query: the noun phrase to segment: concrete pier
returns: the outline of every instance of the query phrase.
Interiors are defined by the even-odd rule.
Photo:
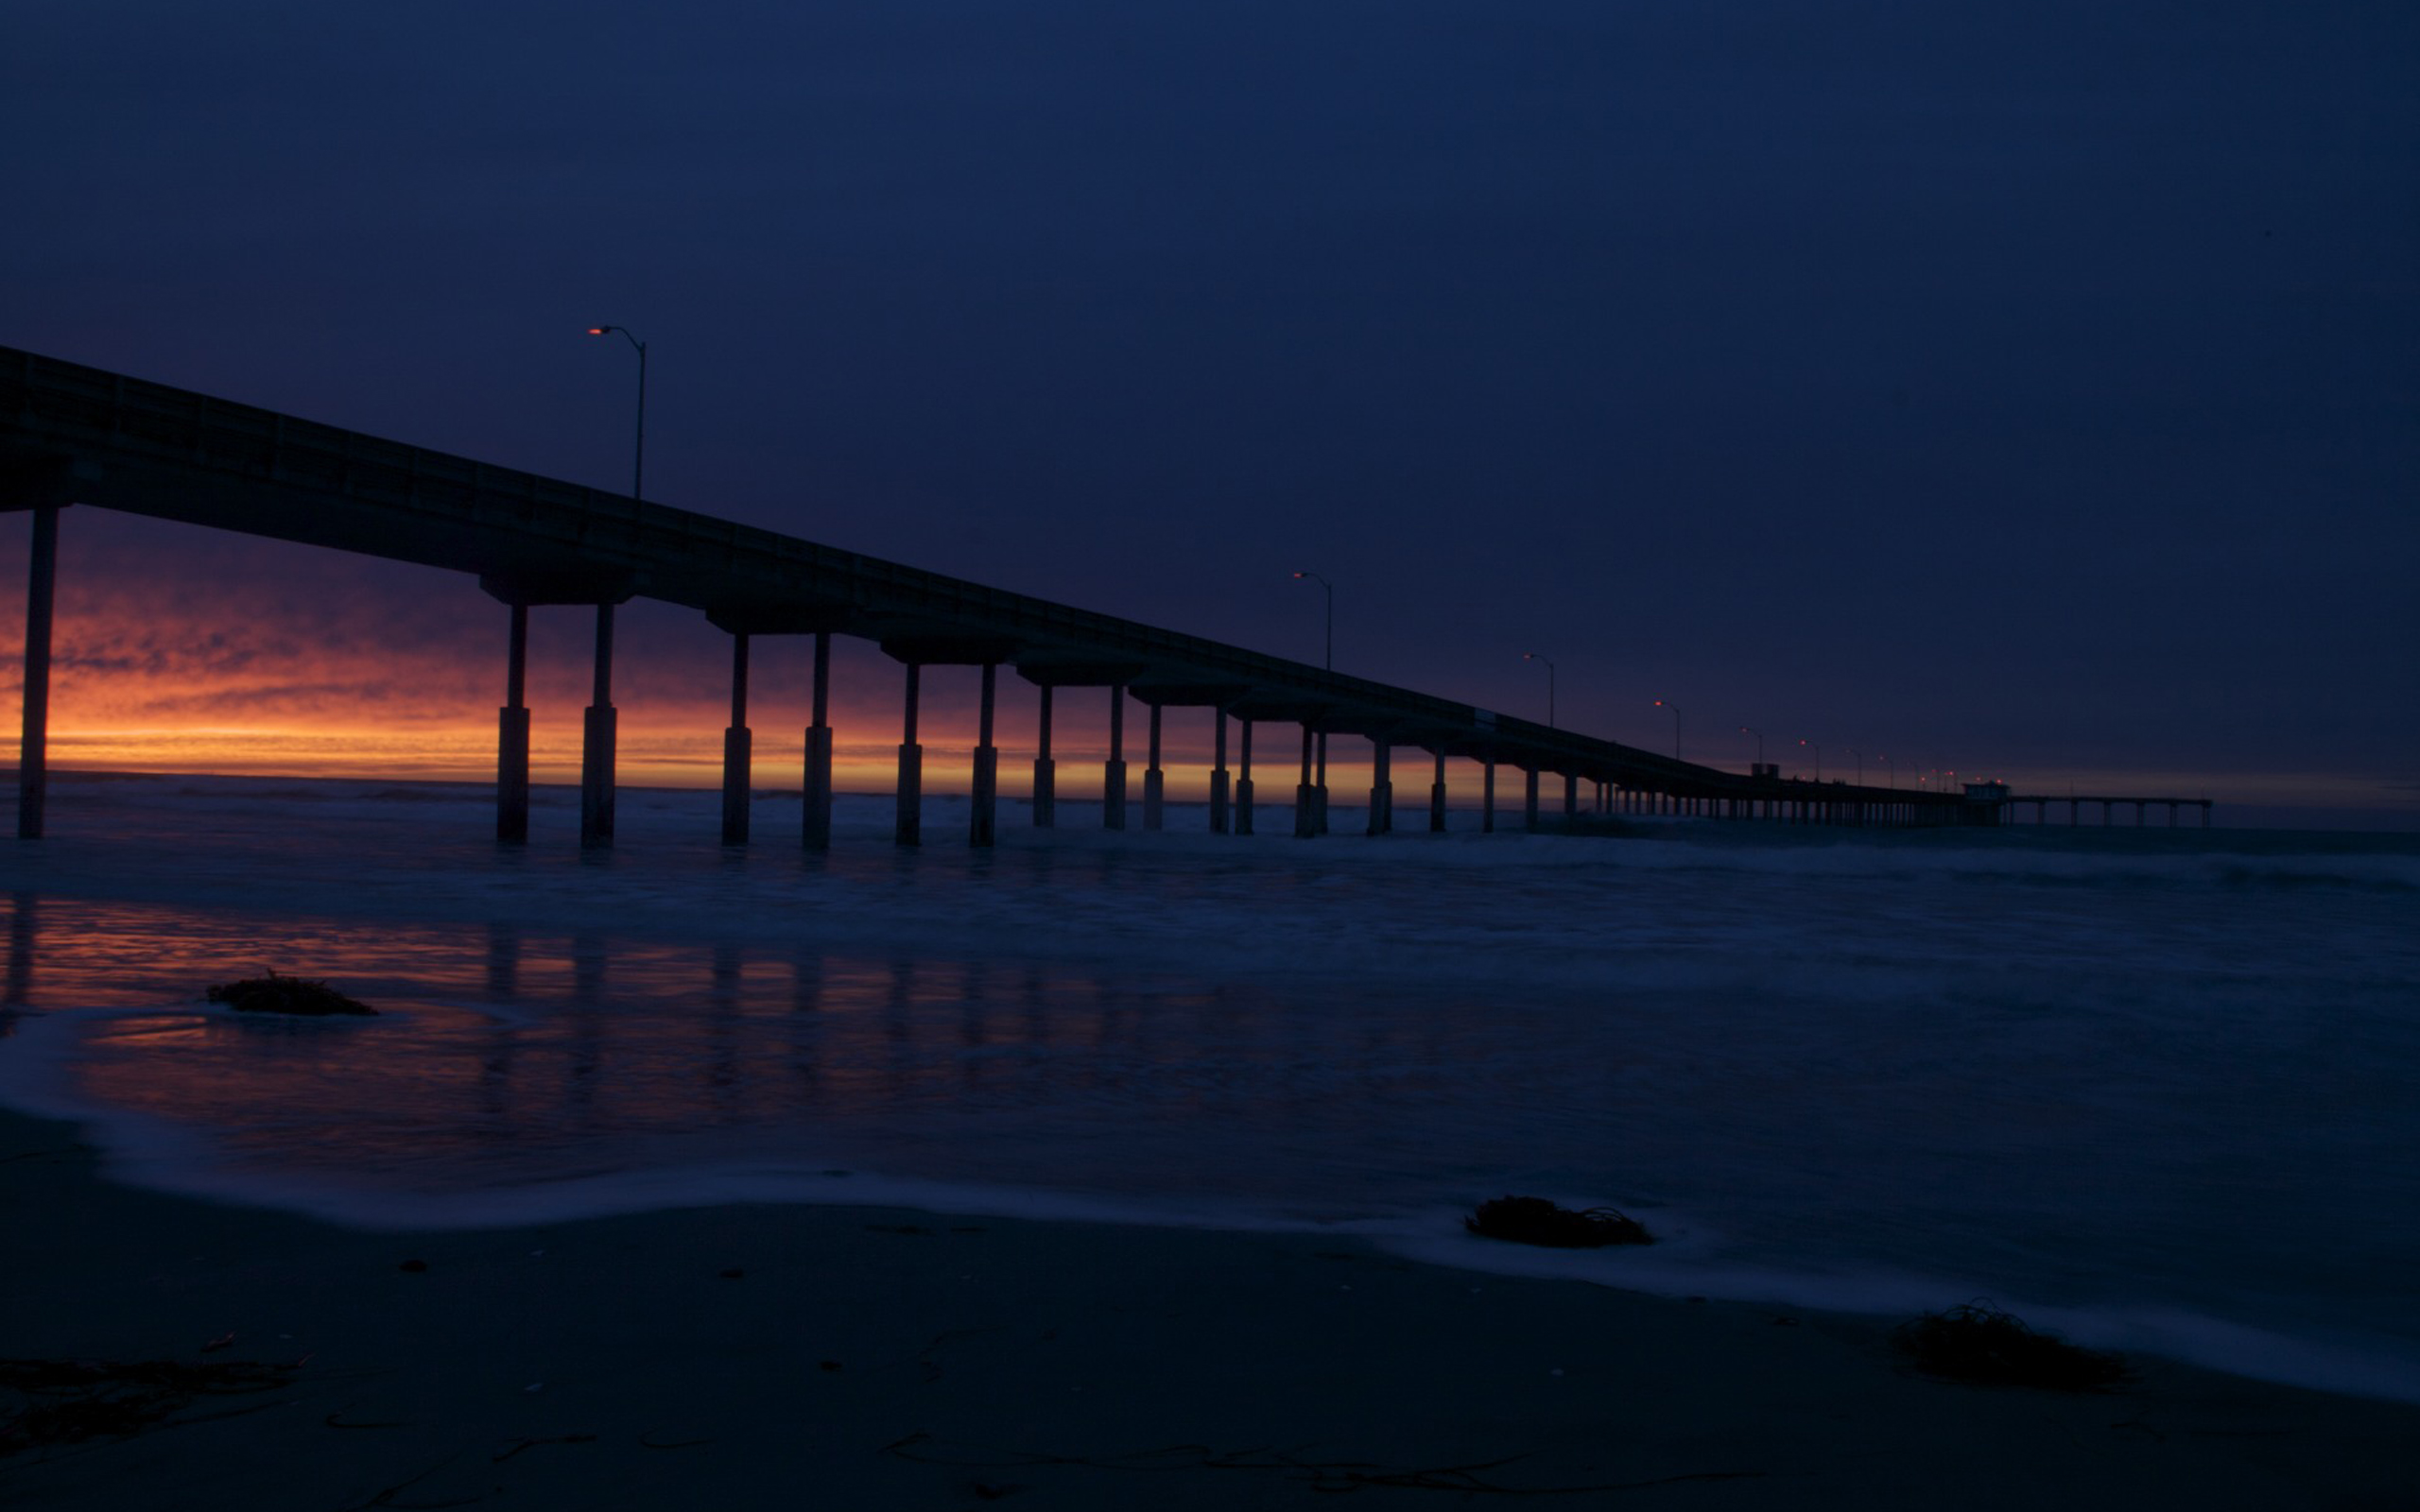
[[[1492,752],[1483,758],[1482,822],[1481,829],[1483,833],[1494,833],[1495,811],[1495,782],[1496,763]]]
[[[977,744],[973,754],[973,769],[970,799],[970,846],[980,849],[994,847],[996,835],[997,754],[994,739],[997,662],[986,662],[981,667]]]
[[[1235,834],[1247,836],[1254,833],[1254,792],[1252,771],[1253,720],[1242,717],[1239,721],[1239,768],[1235,796],[1234,831]]]
[[[1214,764],[1210,779],[1209,802],[1209,828],[1213,833],[1229,833],[1232,826],[1230,808],[1230,777],[1227,766],[1227,714],[1224,709],[1214,707]]]
[[[47,713],[55,601],[59,506],[43,504],[32,511],[26,628],[25,641],[18,833],[20,838],[42,838],[45,828],[47,779],[46,756]]]
[[[1164,775],[1161,764],[1163,722],[1161,705],[1154,703],[1150,706],[1147,767],[1144,780],[1144,827],[1147,832],[1157,832],[1163,828]]]
[[[1540,769],[1533,765],[1525,767],[1525,830],[1534,832],[1539,828],[1540,809]]]
[[[584,712],[581,798],[580,845],[591,850],[611,845],[614,832],[616,712],[610,699],[614,604],[602,602],[596,606],[593,702]]]
[[[814,850],[828,850],[831,836],[833,733],[828,724],[828,705],[831,633],[818,631],[815,636],[811,690],[811,723],[806,731],[803,793],[802,848]]]
[[[1566,821],[1578,818],[1578,779],[1576,773],[1564,772],[1564,815]]]
[[[1314,750],[1316,736],[1314,727],[1306,721],[1302,728],[1301,769],[1297,789],[1294,815],[1294,834],[1296,838],[1313,838],[1319,833],[1318,795],[1313,782]]]
[[[918,739],[921,664],[912,661],[906,663],[903,736],[899,748],[896,786],[895,843],[903,848],[921,845],[921,781],[922,748]]]
[[[1447,826],[1447,789],[1445,774],[1445,755],[1442,746],[1434,754],[1434,772],[1430,793],[1429,828],[1432,833],[1443,833]]]
[[[515,652],[498,728],[498,836],[526,840],[529,714],[524,679],[527,609],[559,604],[597,610],[596,695],[582,715],[581,843],[607,845],[614,833],[616,715],[610,695],[613,609],[634,595],[699,610],[734,636],[817,635],[816,715],[807,734],[801,841],[811,850],[830,844],[834,745],[826,700],[831,634],[877,641],[905,664],[1009,666],[1038,685],[1128,688],[1152,707],[1201,707],[1308,727],[1313,746],[1305,809],[1313,833],[1327,831],[1327,736],[1384,729],[1447,756],[1482,756],[1489,768],[1482,828],[1494,829],[1494,765],[1565,775],[1564,815],[1576,815],[1575,776],[1599,784],[1598,810],[1828,823],[1997,826],[2016,804],[2066,802],[2071,826],[2095,803],[2104,826],[2128,805],[2138,827],[2159,807],[2174,825],[2187,806],[2210,825],[2211,800],[2157,793],[2017,797],[1987,783],[1900,794],[1855,783],[1786,782],[1762,760],[1744,777],[1427,695],[678,509],[0,346],[0,510],[33,512],[18,826],[27,837],[43,833],[58,509],[73,504],[470,575],[515,614]],[[735,709],[725,746],[726,833],[743,838],[753,741],[745,719],[744,644],[735,643]],[[1047,735],[1037,762],[1036,823],[1056,818]],[[1222,816],[1215,793],[1211,823],[1248,833],[1254,819],[1241,783]],[[1391,780],[1373,775],[1374,822],[1392,827]]]
[[[750,636],[742,631],[733,635],[732,702],[731,723],[724,735],[721,840],[724,845],[744,845],[749,841],[751,829],[752,734],[748,722],[748,692]]]
[[[508,681],[506,703],[499,710],[496,839],[503,844],[527,843],[529,807],[529,761],[530,715],[526,704],[526,684],[528,612],[526,604],[509,605]]]
[[[1127,764],[1123,757],[1124,709],[1128,690],[1122,685],[1112,685],[1109,690],[1110,737],[1108,759],[1104,763],[1103,794],[1103,825],[1106,830],[1122,831],[1127,827]]]
[[[1055,763],[1051,757],[1053,688],[1046,682],[1039,689],[1038,731],[1037,756],[1034,762],[1031,804],[1031,821],[1034,828],[1046,829],[1055,828]]]

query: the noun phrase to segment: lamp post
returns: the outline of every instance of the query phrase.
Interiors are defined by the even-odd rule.
[[[636,422],[632,498],[636,501],[642,499],[643,482],[644,439],[647,379],[647,345],[626,328],[616,325],[599,325],[587,328],[587,334],[595,337],[616,333],[622,334],[636,351],[639,361],[639,376]]]
[[[1856,784],[1862,787],[1862,756],[1860,751],[1854,747],[1845,747],[1856,761]]]
[[[1324,630],[1324,655],[1323,665],[1326,670],[1333,671],[1333,584],[1319,573],[1307,571],[1295,571],[1291,576],[1296,579],[1307,579],[1317,582],[1322,587],[1325,603]]]
[[[1895,763],[1886,754],[1877,753],[1877,760],[1883,762],[1886,765],[1889,786],[1895,789]]]
[[[1653,701],[1655,706],[1668,708],[1674,716],[1674,760],[1681,761],[1681,712],[1677,707],[1660,698]]]
[[[1808,747],[1813,753],[1815,765],[1815,781],[1821,782],[1822,775],[1820,745],[1802,737],[1798,742],[1800,746]]]
[[[1741,726],[1738,730],[1743,733],[1750,733],[1755,737],[1757,745],[1756,767],[1761,768],[1764,764],[1764,738],[1761,731],[1751,727]]]
[[[1525,652],[1523,660],[1539,662],[1545,665],[1548,673],[1548,729],[1556,729],[1555,697],[1555,663],[1546,657],[1533,652]]]

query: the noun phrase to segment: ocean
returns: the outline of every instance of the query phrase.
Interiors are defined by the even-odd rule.
[[[2420,835],[2084,826],[1916,833],[1641,818],[1601,836],[1413,833],[1373,840],[1340,801],[1331,837],[1297,842],[1273,806],[1254,838],[1208,835],[1200,805],[1171,804],[1165,833],[1099,831],[1097,806],[1063,801],[1052,833],[1004,802],[996,850],[968,850],[963,799],[929,799],[921,850],[890,845],[889,797],[842,797],[828,855],[800,850],[796,799],[759,795],[752,848],[717,845],[718,793],[624,790],[615,848],[581,853],[572,790],[538,790],[528,848],[495,847],[490,794],[480,786],[251,778],[55,778],[48,840],[1,845],[0,1104],[81,1123],[120,1180],[378,1228],[496,1226],[725,1201],[898,1203],[942,1211],[1356,1234],[1403,1256],[1489,1270],[1900,1316],[1983,1297],[2077,1338],[2297,1383],[2420,1401]],[[1648,1248],[1547,1253],[1468,1237],[1459,1216],[1507,1193],[1622,1208],[1659,1236]],[[327,980],[381,1010],[368,1021],[267,1021],[203,1005],[204,987],[268,970]]]

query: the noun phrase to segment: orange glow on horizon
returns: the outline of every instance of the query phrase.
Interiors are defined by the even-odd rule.
[[[465,576],[78,507],[63,514],[51,688],[50,757],[56,769],[488,782],[494,779],[508,613]],[[694,610],[640,599],[618,610],[614,688],[618,718],[617,778],[630,785],[712,788],[720,784],[722,730],[730,718],[730,640]],[[2030,765],[2012,782],[2020,794],[2153,793],[2243,803],[2409,811],[2413,797],[2374,777],[2332,772],[2187,771]],[[527,686],[533,780],[555,785],[578,782],[595,617],[586,608],[543,607],[531,612]],[[905,681],[901,667],[866,642],[834,640],[831,697],[836,785],[848,792],[889,792],[894,784]],[[750,710],[757,789],[796,788],[802,779],[812,639],[768,635],[753,642]],[[979,678],[972,667],[925,668],[919,712],[926,791],[938,796],[969,790]],[[1077,801],[1099,792],[1110,722],[1107,689],[1064,688],[1053,706],[1060,790]],[[1172,800],[1206,798],[1214,716],[1204,708],[1165,711],[1163,765]],[[21,674],[25,533],[0,530],[0,716],[12,722]],[[1003,670],[996,735],[1002,793],[1027,796],[1037,735],[1035,689]],[[1267,800],[1290,799],[1300,749],[1294,730],[1263,729],[1253,773]],[[1331,743],[1330,789],[1340,802],[1357,803],[1370,780],[1369,747],[1351,737]],[[1140,801],[1150,712],[1130,702],[1123,714],[1130,799]],[[1394,765],[1396,809],[1425,805],[1429,779],[1426,758],[1398,749]],[[1457,759],[1447,778],[1457,806],[1476,797],[1476,765]],[[1935,777],[1901,763],[1893,774],[1869,766],[1868,780],[1924,789]],[[1229,768],[1240,768],[1240,743],[1229,726]]]

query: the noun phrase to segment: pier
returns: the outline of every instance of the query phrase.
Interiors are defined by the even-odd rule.
[[[2113,825],[2115,810],[2127,806],[2134,808],[2134,827],[2144,827],[2147,808],[2166,808],[2168,828],[2177,827],[2180,810],[2199,810],[2200,828],[2208,828],[2214,802],[2208,799],[2156,796],[2135,797],[2070,794],[2065,796],[2014,795],[2003,800],[2010,823],[2017,822],[2022,806],[2033,805],[2035,825],[2045,824],[2051,804],[2067,805],[2067,826],[2076,826],[2084,805],[2100,804],[2101,827]]]
[[[922,844],[919,683],[926,667],[977,668],[982,689],[967,843],[994,843],[999,789],[992,724],[1006,668],[1038,699],[1039,747],[1032,769],[1031,823],[1056,824],[1053,713],[1085,706],[1107,726],[1103,824],[1123,830],[1132,818],[1125,726],[1131,704],[1148,719],[1140,827],[1163,826],[1165,718],[1206,721],[1214,756],[1207,823],[1215,833],[1252,833],[1255,729],[1294,726],[1301,739],[1292,833],[1307,838],[1326,833],[1325,745],[1335,735],[1366,739],[1374,759],[1367,833],[1394,831],[1393,755],[1413,750],[1433,757],[1426,828],[1445,829],[1448,757],[1480,765],[1486,831],[1495,829],[1497,768],[1520,773],[1525,829],[1607,816],[1651,814],[1853,825],[1996,825],[2012,804],[2003,787],[1953,793],[1783,780],[1770,767],[1743,776],[1397,687],[714,518],[0,346],[0,508],[32,516],[18,819],[21,838],[44,833],[51,630],[61,510],[78,504],[470,574],[502,610],[495,835],[509,844],[527,839],[530,712],[525,700],[528,614],[536,608],[594,616],[594,682],[583,720],[579,840],[598,848],[614,839],[616,725],[612,686],[615,608],[637,597],[691,607],[731,637],[731,722],[724,731],[722,839],[750,842],[750,645],[760,636],[812,637],[814,656],[799,843],[820,849],[831,840],[830,644],[836,635],[873,641],[900,666],[907,696],[897,752],[896,843]]]

